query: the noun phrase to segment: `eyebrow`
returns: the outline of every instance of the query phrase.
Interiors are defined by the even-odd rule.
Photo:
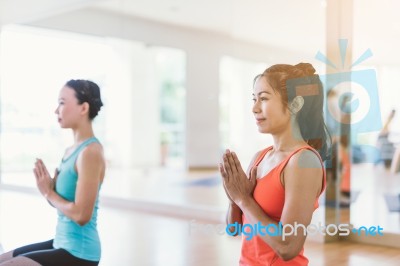
[[[266,91],[262,91],[258,93],[257,96],[259,96],[263,93],[266,93],[272,95],[270,92]],[[252,95],[255,96],[254,92]]]

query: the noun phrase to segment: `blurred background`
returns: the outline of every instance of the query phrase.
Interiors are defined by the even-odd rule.
[[[378,90],[379,114],[383,125],[393,109],[399,109],[400,85],[400,18],[398,14],[400,2],[392,0],[371,0],[335,1],[331,0],[281,1],[249,0],[185,0],[35,0],[0,0],[0,163],[1,171],[0,180],[3,190],[33,191],[35,186],[31,171],[35,158],[42,158],[50,169],[56,168],[66,147],[72,143],[71,132],[60,130],[54,112],[57,106],[58,92],[67,80],[79,78],[92,80],[100,85],[104,106],[94,124],[97,135],[105,147],[108,171],[102,194],[108,201],[147,199],[158,196],[162,202],[187,203],[217,211],[217,218],[222,212],[227,201],[219,187],[217,166],[223,151],[228,148],[236,151],[246,168],[255,152],[272,144],[271,137],[259,134],[251,111],[253,78],[271,65],[278,63],[296,64],[300,62],[311,62],[321,75],[343,71],[368,69],[374,71]],[[399,202],[400,176],[381,165],[378,142],[380,129],[351,136],[350,148],[346,150],[352,160],[351,189],[353,197],[346,197],[350,205],[342,204],[340,190],[340,172],[331,181],[333,201],[326,202],[334,211],[333,217],[323,212],[321,220],[337,222],[341,219],[357,226],[367,223],[380,224],[396,236],[400,233],[399,210],[387,204],[387,197],[395,196]],[[388,139],[393,146],[393,155],[400,142],[400,124],[398,114],[390,121]],[[369,48],[373,56],[351,68],[352,64]],[[340,58],[339,39],[348,39],[345,57]],[[338,69],[330,68],[327,63],[316,58],[317,52],[325,55]],[[168,188],[153,189],[160,181]],[[181,185],[178,192],[167,187]],[[371,212],[365,212],[365,206],[370,206]],[[202,191],[192,192],[194,187]]]

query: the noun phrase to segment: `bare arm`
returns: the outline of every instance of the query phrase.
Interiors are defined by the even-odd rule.
[[[285,190],[285,202],[281,218],[281,222],[283,226],[288,225],[301,224],[306,227],[310,224],[315,202],[322,188],[322,171],[321,164],[317,156],[313,152],[305,150],[293,156],[290,160],[283,173],[283,179]],[[268,216],[261,208],[249,193],[235,192],[235,185],[231,184],[228,189],[237,204],[243,212],[250,225],[253,225],[259,222],[264,226],[274,224],[277,228],[279,224]],[[297,236],[293,235],[286,235],[284,241],[282,236],[258,235],[284,260],[289,260],[297,256],[304,244],[306,237],[301,228],[298,231]],[[230,158],[230,165],[241,165],[235,155]],[[232,173],[233,180],[241,178],[233,168]],[[284,229],[282,235],[286,232]]]
[[[76,166],[78,174],[78,179],[76,188],[75,201],[73,202],[66,200],[59,195],[52,189],[41,189],[39,182],[47,171],[43,163],[40,160],[35,169],[35,174],[38,181],[38,185],[39,189],[48,201],[52,205],[59,210],[65,215],[80,225],[84,225],[90,221],[93,211],[95,202],[97,197],[98,189],[103,177],[105,165],[101,146],[97,144],[95,145],[91,145],[84,149],[77,159]]]
[[[52,178],[52,182],[53,184],[52,183],[53,190],[55,190],[55,186],[57,179],[59,171],[57,167],[55,170],[54,177]],[[54,207],[50,201],[48,199],[47,202],[48,202],[50,206]]]

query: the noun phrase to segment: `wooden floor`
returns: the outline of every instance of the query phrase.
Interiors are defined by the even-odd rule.
[[[212,222],[139,212],[123,207],[124,208],[102,206],[99,215],[99,230],[101,234],[103,253],[101,264],[103,266],[127,265],[156,266],[214,266],[237,265],[240,251],[240,239],[229,237],[218,233],[218,224]],[[15,192],[2,189],[0,193],[0,238],[5,250],[11,249],[24,244],[46,240],[53,236],[55,223],[55,212],[43,199],[36,194]],[[338,242],[324,244],[308,241],[304,250],[310,261],[310,265],[320,266],[327,265],[338,266],[399,265],[400,259],[400,249],[363,245],[347,242]]]
[[[339,266],[391,266],[400,265],[400,250],[395,248],[391,248],[376,246],[366,245],[345,241],[341,241],[339,242],[327,243],[323,244],[312,242],[307,242],[305,247],[306,253],[310,261],[310,266],[314,265]]]

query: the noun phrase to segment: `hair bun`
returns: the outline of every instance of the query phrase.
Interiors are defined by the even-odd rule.
[[[306,75],[308,76],[310,75],[314,75],[316,71],[314,67],[309,63],[298,63],[300,64],[296,64],[295,67],[300,70]]]

